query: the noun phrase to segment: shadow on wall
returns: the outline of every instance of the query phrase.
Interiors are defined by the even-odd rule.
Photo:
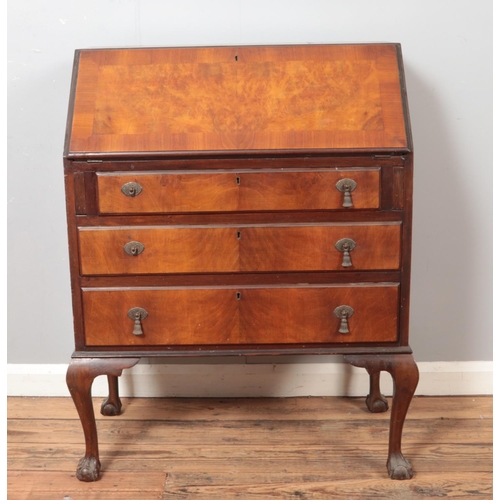
[[[340,396],[366,397],[369,386],[369,377],[365,370],[343,363],[343,356],[326,356],[298,355],[281,357],[259,357],[250,362],[246,362],[245,357],[238,357],[190,358],[143,358],[138,365],[129,370],[125,370],[120,378],[120,393],[127,397],[279,397]],[[94,394],[106,395],[105,377],[99,377]],[[392,380],[388,374],[384,374],[383,389],[387,395],[392,395]]]
[[[474,218],[474,199],[481,196],[484,185],[466,186],[467,178],[464,174],[485,169],[487,165],[468,165],[459,152],[466,151],[474,145],[459,143],[453,134],[456,117],[448,114],[434,92],[411,66],[405,65],[406,76],[415,153],[414,183],[413,233],[410,340],[417,361],[461,361],[490,359],[491,345],[491,304],[483,298],[490,292],[482,289],[478,276],[489,262],[479,255],[484,252],[484,237],[489,238],[481,223]]]
[[[9,82],[8,105],[9,124],[8,147],[8,274],[8,363],[67,363],[74,349],[64,184],[64,177],[62,157],[71,73],[71,62],[55,61],[46,65],[35,59],[27,63],[13,62],[9,69],[14,81]]]

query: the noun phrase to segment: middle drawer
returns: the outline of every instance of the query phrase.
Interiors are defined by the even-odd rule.
[[[397,270],[400,265],[401,222],[378,222],[370,223],[292,224],[223,226],[85,227],[79,228],[79,239],[82,275],[158,274],[302,271]]]

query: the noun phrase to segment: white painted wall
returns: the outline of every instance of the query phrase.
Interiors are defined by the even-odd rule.
[[[484,0],[211,0],[85,0],[9,0],[8,19],[8,362],[16,364],[66,364],[73,349],[72,327],[63,182],[62,153],[74,49],[96,47],[370,42],[400,42],[403,49],[416,154],[415,177],[411,343],[418,361],[465,361],[492,360],[492,2]],[[324,362],[332,359],[307,357],[304,362]],[[300,362],[300,358],[288,358],[282,361]]]

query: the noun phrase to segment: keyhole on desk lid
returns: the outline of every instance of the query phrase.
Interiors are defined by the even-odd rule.
[[[235,61],[238,61],[238,57],[239,56],[235,55]]]
[[[236,292],[236,300],[240,300],[241,298],[241,292]]]
[[[241,232],[239,231],[237,231],[237,238],[238,240],[241,239]]]
[[[238,175],[236,178],[236,184],[239,185],[240,185],[240,178]]]

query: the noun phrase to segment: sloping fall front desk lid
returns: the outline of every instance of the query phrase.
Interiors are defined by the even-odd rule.
[[[121,49],[76,50],[65,151],[66,157],[155,155],[228,154],[244,151],[251,153],[308,152],[387,150],[397,153],[411,149],[400,49],[398,44],[359,44],[355,45],[320,45]]]

